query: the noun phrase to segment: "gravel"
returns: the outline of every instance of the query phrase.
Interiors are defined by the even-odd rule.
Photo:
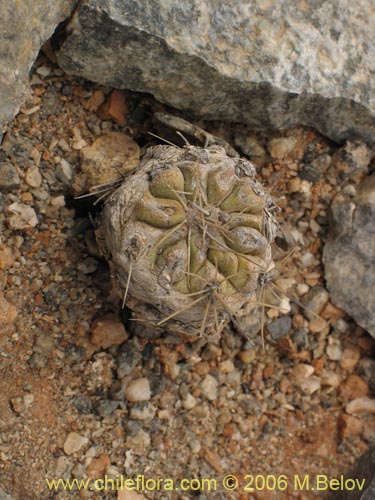
[[[87,478],[89,473],[132,476],[152,470],[152,477],[219,477],[228,473],[251,474],[328,474],[333,478],[349,470],[357,457],[375,441],[374,386],[375,341],[340,309],[332,305],[325,287],[321,256],[323,237],[317,217],[324,217],[332,199],[340,189],[333,164],[314,183],[297,177],[304,165],[329,162],[322,155],[333,157],[338,148],[316,132],[299,128],[284,132],[257,133],[236,125],[230,130],[215,124],[206,124],[210,132],[220,134],[230,143],[233,135],[261,169],[258,173],[279,199],[284,232],[292,235],[296,242],[293,256],[278,250],[274,280],[291,298],[287,314],[277,308],[287,295],[271,283],[265,284],[266,301],[258,294],[257,301],[277,306],[264,308],[265,331],[243,336],[228,326],[220,338],[188,343],[173,335],[154,334],[129,319],[129,310],[122,310],[110,287],[110,274],[104,263],[88,250],[88,235],[99,211],[91,199],[74,200],[72,183],[81,172],[81,147],[92,145],[99,136],[111,131],[125,133],[141,144],[158,142],[146,133],[152,130],[152,112],[163,107],[148,95],[123,93],[132,120],[122,128],[111,119],[102,120],[95,110],[84,107],[96,91],[101,93],[105,102],[111,90],[63,74],[41,55],[41,64],[51,69],[46,80],[41,73],[28,107],[40,106],[40,110],[28,115],[19,114],[4,138],[0,167],[5,163],[18,174],[18,181],[0,191],[0,244],[0,372],[0,484],[16,500],[49,499],[44,477]],[[33,168],[41,174],[41,184],[33,188],[25,179]],[[298,189],[290,193],[289,183],[297,178]],[[102,500],[116,500],[117,494],[107,493]],[[147,491],[147,500],[162,500]],[[221,500],[221,493],[212,493],[211,500]],[[300,299],[316,316],[299,306]],[[59,500],[72,498],[59,491]],[[33,484],[32,491],[26,491],[25,484]],[[270,147],[277,159],[268,157]],[[67,85],[72,92],[61,91]]]

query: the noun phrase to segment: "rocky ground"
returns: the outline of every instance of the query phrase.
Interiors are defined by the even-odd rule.
[[[15,500],[116,499],[220,499],[323,498],[327,493],[294,489],[293,476],[324,474],[333,478],[349,471],[358,456],[375,443],[374,387],[375,371],[375,340],[330,302],[321,261],[323,245],[329,231],[328,207],[338,191],[354,197],[363,166],[355,164],[349,177],[339,175],[345,167],[338,152],[341,148],[312,130],[297,128],[281,132],[257,133],[240,126],[225,127],[220,124],[199,124],[230,142],[238,150],[256,163],[260,177],[278,201],[284,249],[277,250],[278,272],[273,285],[267,285],[267,298],[282,309],[266,309],[265,348],[260,333],[246,340],[228,328],[218,342],[182,343],[172,335],[150,339],[145,331],[128,321],[127,311],[120,311],[110,288],[108,267],[97,253],[92,231],[98,209],[93,197],[77,200],[91,174],[82,174],[86,148],[102,135],[116,130],[130,136],[141,147],[158,141],[147,132],[162,133],[152,120],[154,112],[167,110],[148,95],[116,91],[66,75],[42,54],[32,74],[32,95],[7,131],[0,153],[0,239],[0,432],[0,498],[7,498],[5,491]],[[101,478],[106,474],[112,478],[142,474],[149,478],[212,478],[218,481],[217,491],[153,492],[124,493],[89,491],[49,491],[44,478]],[[245,491],[251,480],[247,475],[286,476],[288,488],[285,492]],[[240,484],[234,492],[225,491],[221,484],[227,474],[235,474]]]

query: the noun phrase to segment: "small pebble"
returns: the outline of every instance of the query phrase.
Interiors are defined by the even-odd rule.
[[[333,361],[339,361],[342,356],[341,341],[333,337],[328,338],[328,345],[326,349],[326,352],[329,359]]]
[[[87,468],[87,476],[90,478],[96,479],[104,477],[110,465],[110,460],[107,454],[104,454],[99,457],[92,460]]]
[[[17,202],[13,202],[7,209],[10,215],[8,218],[8,222],[11,229],[19,230],[28,228],[29,227],[35,227],[39,222],[34,209],[28,205]]]
[[[234,370],[234,366],[232,360],[228,359],[220,363],[219,364],[219,368],[222,373],[228,373]]]
[[[301,180],[299,177],[295,177],[291,179],[288,184],[288,189],[290,193],[292,193],[299,192],[301,187]]]
[[[308,267],[314,265],[316,261],[315,257],[312,253],[308,252],[307,252],[302,255],[301,262],[302,263],[304,267]]]
[[[360,353],[359,349],[354,347],[349,347],[344,349],[340,361],[340,366],[344,369],[350,371],[354,370],[360,359]]]
[[[55,197],[51,199],[51,205],[57,208],[61,208],[65,206],[65,197],[62,195],[58,196]]]
[[[119,406],[119,402],[108,399],[107,399],[100,401],[96,406],[96,410],[99,415],[103,418],[107,417],[113,413],[118,407]]]
[[[25,178],[26,183],[31,187],[36,188],[40,186],[42,182],[42,177],[40,171],[37,167],[31,167],[27,172]]]
[[[341,398],[346,401],[356,399],[365,396],[369,396],[369,389],[367,383],[360,377],[356,374],[350,374],[346,379],[340,386],[339,391]]]
[[[276,340],[288,335],[292,327],[292,319],[288,316],[283,316],[276,319],[271,322],[267,327],[268,330],[273,340]]]
[[[134,345],[132,342],[127,342],[121,346],[121,350],[117,358],[117,375],[119,379],[123,379],[127,375],[129,375],[139,362],[141,358],[141,354]]]
[[[295,382],[298,384],[302,383],[305,379],[309,377],[313,374],[315,370],[313,366],[307,364],[301,363],[294,367],[292,372]]]
[[[298,284],[296,287],[296,291],[299,296],[303,296],[304,295],[309,291],[310,287],[306,284],[302,283],[303,284]]]
[[[20,179],[17,171],[12,164],[5,162],[0,162],[0,188],[6,190],[16,188],[20,183]]]
[[[189,410],[196,406],[197,402],[196,398],[190,393],[188,393],[182,401],[182,405],[185,410]]]
[[[96,345],[104,349],[106,349],[114,345],[119,345],[127,340],[128,336],[124,326],[116,314],[107,314],[95,320],[94,321],[91,326],[91,342]]]
[[[329,299],[329,295],[328,291],[324,288],[320,286],[316,286],[311,288],[307,294],[303,297],[302,302],[306,308],[303,310],[303,314],[310,320],[315,319],[318,314],[322,311]]]
[[[218,391],[218,381],[214,377],[209,374],[207,374],[201,383],[200,386],[202,393],[207,399],[211,401],[215,401],[217,399]]]
[[[340,385],[341,381],[341,377],[338,374],[331,370],[326,370],[322,372],[321,377],[321,384],[324,386],[328,386],[336,388]]]
[[[56,175],[57,179],[67,186],[69,186],[71,182],[73,175],[72,167],[70,165],[66,160],[62,158],[60,162],[56,168]]]
[[[148,379],[143,377],[129,382],[125,388],[125,397],[131,402],[147,401],[151,399],[151,393],[150,384]]]
[[[14,262],[14,257],[12,249],[8,246],[1,244],[0,247],[0,270],[6,269],[13,266]]]
[[[310,321],[308,327],[309,325],[309,330],[314,333],[317,333],[322,332],[328,329],[329,329],[329,325],[327,321],[320,317],[316,317]]]
[[[47,77],[51,72],[51,68],[48,66],[40,66],[36,69],[36,73],[43,77]]]
[[[140,402],[131,407],[130,412],[130,417],[136,420],[148,421],[153,419],[152,418],[156,415],[156,411],[155,407],[149,402],[147,401],[145,402]]]
[[[300,388],[301,388],[303,392],[310,395],[319,390],[320,390],[321,386],[321,381],[319,377],[315,376],[311,376],[303,380],[300,384]]]
[[[63,448],[64,452],[68,455],[70,455],[78,451],[84,446],[89,442],[87,441],[89,441],[87,437],[82,436],[75,432],[70,432],[72,433],[69,433],[64,443]]]
[[[282,159],[289,155],[295,148],[298,140],[294,137],[281,137],[273,139],[269,142],[268,147],[269,152],[273,158],[278,159]]]
[[[350,414],[371,413],[369,414],[375,413],[375,399],[372,399],[368,397],[360,397],[358,398],[353,400],[349,402],[346,406],[346,411],[349,415]]]
[[[363,429],[363,423],[358,419],[350,415],[340,414],[338,421],[338,434],[341,441],[350,437],[356,436],[360,435]]]
[[[255,359],[257,354],[255,350],[253,349],[248,349],[250,350],[241,351],[238,356],[241,361],[242,362],[246,364],[251,364],[254,360]]]
[[[367,145],[367,144],[359,140],[348,140],[340,149],[335,152],[332,159],[332,164],[338,172],[338,176],[340,180],[346,180],[358,174],[358,173],[366,171],[373,155],[372,150]]]

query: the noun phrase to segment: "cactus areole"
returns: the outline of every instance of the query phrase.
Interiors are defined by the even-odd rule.
[[[265,274],[273,269],[271,243],[276,235],[277,225],[272,214],[272,200],[255,178],[256,173],[252,164],[246,160],[228,157],[222,147],[214,146],[203,148],[191,146],[184,148],[163,145],[148,148],[139,167],[107,200],[101,218],[98,239],[111,268],[120,296],[126,296],[126,304],[133,312],[133,319],[184,336],[189,339],[220,333],[226,324],[247,313]]]

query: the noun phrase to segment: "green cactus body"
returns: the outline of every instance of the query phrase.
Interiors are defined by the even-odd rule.
[[[246,307],[253,299],[258,286],[258,278],[272,267],[271,243],[275,233],[276,224],[268,209],[272,200],[255,179],[255,169],[243,159],[228,157],[222,147],[214,146],[205,149],[196,147],[181,148],[169,146],[157,146],[147,149],[139,168],[107,199],[102,216],[102,227],[107,255],[120,294],[127,292],[127,304],[133,311],[135,319],[191,338],[220,332],[228,322],[243,314]]]

